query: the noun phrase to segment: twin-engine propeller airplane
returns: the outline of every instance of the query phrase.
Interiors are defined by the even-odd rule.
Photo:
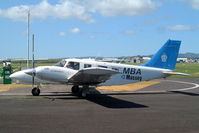
[[[40,84],[58,84],[56,83],[64,84],[68,84],[73,85],[72,89],[72,93],[79,94],[84,97],[88,94],[90,89],[89,86],[101,86],[120,85],[150,80],[159,78],[163,78],[172,75],[188,75],[184,73],[175,72],[171,71],[175,69],[177,59],[181,41],[172,40],[168,40],[156,54],[145,64],[136,66],[132,65],[113,63],[101,62],[93,60],[87,59],[66,59],[59,62],[53,66],[42,66],[13,73],[10,77],[11,78],[17,81],[17,83],[29,84],[33,84],[32,95],[37,96],[41,93],[39,88]],[[34,87],[35,84],[38,87]]]

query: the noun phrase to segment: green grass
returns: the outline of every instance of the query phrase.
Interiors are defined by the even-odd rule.
[[[12,63],[13,72],[20,71],[22,67],[26,67],[26,64],[16,64]],[[39,63],[34,65],[36,66],[34,67],[41,66],[50,66],[54,64],[52,63]],[[4,66],[0,65],[0,69],[1,68]],[[1,73],[3,71],[1,70],[0,70]],[[30,66],[31,67],[32,67],[31,63]]]
[[[177,63],[176,68],[174,71],[176,72],[180,72],[190,74],[190,76],[170,76],[172,77],[179,78],[180,77],[195,78],[199,78],[199,63]]]
[[[27,65],[25,60],[21,61],[12,61],[12,64],[13,72],[20,71],[22,67],[26,67]],[[55,64],[59,61],[61,61],[57,59],[55,60],[42,60],[36,61],[35,66],[35,67],[40,66],[50,66]],[[30,60],[29,67],[32,67],[32,64]],[[2,62],[0,65],[0,68],[4,67],[3,66]],[[2,72],[2,69],[0,69],[0,72]]]

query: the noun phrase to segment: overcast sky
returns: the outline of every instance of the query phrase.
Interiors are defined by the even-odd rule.
[[[59,0],[4,0],[0,2],[0,44],[1,48],[0,57],[4,59],[9,58],[27,58],[27,13],[29,9],[31,14],[30,34],[35,34],[35,54],[36,58],[54,58],[71,57],[94,56],[113,57],[124,56],[143,55],[154,54],[168,39],[179,40],[183,41],[182,42],[180,53],[190,52],[199,53],[199,0]]]

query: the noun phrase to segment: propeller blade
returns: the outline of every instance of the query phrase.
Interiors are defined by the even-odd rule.
[[[33,69],[30,69],[25,72],[27,74],[31,76],[32,76],[32,85],[34,88],[35,81],[36,71],[33,67]]]

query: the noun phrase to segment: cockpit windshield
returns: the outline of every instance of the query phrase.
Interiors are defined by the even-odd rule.
[[[66,67],[71,69],[78,70],[79,70],[80,66],[80,63],[78,62],[74,62],[70,61],[70,63],[69,61]]]
[[[53,66],[63,67],[64,67],[64,66],[66,62],[67,61],[61,61],[57,63]]]

